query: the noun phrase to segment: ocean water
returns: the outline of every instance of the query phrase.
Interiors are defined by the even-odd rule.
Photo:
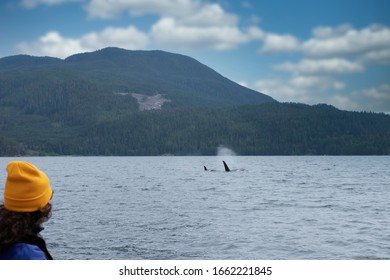
[[[390,156],[370,156],[332,157],[328,156],[270,157],[215,156],[211,157],[36,157],[15,159],[30,161],[48,174],[54,191],[52,218],[44,225],[46,229],[42,233],[54,258],[59,259],[279,259],[390,259]],[[6,177],[5,167],[7,163],[16,158],[0,158],[0,180],[4,182]],[[224,172],[222,160],[226,161],[233,172]],[[203,171],[205,165],[210,171]],[[1,193],[5,183],[1,184]]]

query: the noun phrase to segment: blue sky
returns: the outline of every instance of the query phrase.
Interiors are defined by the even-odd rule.
[[[231,80],[269,95],[282,102],[300,102],[308,104],[328,103],[342,109],[358,111],[390,112],[390,1],[384,0],[283,0],[83,0],[1,0],[0,5],[0,57],[22,54],[65,58],[75,53],[94,51],[109,46],[114,46],[132,50],[147,50],[158,49],[188,55],[207,65]]]

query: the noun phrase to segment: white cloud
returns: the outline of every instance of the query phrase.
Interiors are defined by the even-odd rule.
[[[326,87],[327,89],[329,86],[329,79],[327,78],[316,76],[294,76],[289,80],[288,84],[293,87],[297,89],[305,89],[305,90],[309,89]]]
[[[203,6],[199,0],[172,0],[168,1],[154,0],[109,0],[111,1],[103,0],[90,0],[90,1],[86,8],[91,17],[101,18],[105,18],[105,19],[117,17],[122,13],[126,11],[131,15],[135,15],[156,14],[164,16],[186,17],[199,10]]]
[[[189,49],[203,49],[226,50],[234,48],[241,44],[248,42],[261,36],[262,32],[260,29],[252,28],[248,29],[246,33],[235,26],[202,26],[202,27],[183,24],[173,18],[163,18],[154,25],[151,30],[151,35],[158,44],[164,47],[169,47]]]
[[[141,49],[145,47],[148,43],[148,39],[147,35],[140,31],[134,26],[130,26],[126,28],[121,28],[109,27],[105,28],[102,32],[98,33],[94,32],[86,35],[81,38],[82,45],[84,45],[90,48],[95,47],[101,48],[108,46],[113,46],[120,47],[128,49]]]
[[[49,32],[33,42],[24,42],[19,45],[19,49],[26,53],[64,57],[75,52],[84,52],[107,46],[114,46],[132,49],[146,47],[149,42],[154,42],[158,47],[165,48],[194,50],[205,49],[222,51],[235,48],[242,44],[257,40],[264,39],[264,32],[255,25],[244,28],[239,26],[239,16],[226,12],[219,4],[211,3],[201,0],[174,0],[170,1],[150,0],[89,0],[87,1],[86,10],[91,18],[110,19],[125,13],[135,16],[154,14],[160,17],[156,22],[152,23],[150,30],[147,34],[139,31],[134,27],[130,28],[107,28],[100,32],[92,32],[77,38],[64,37],[57,32]],[[25,5],[32,7],[39,4],[58,4],[70,1],[83,1],[81,0],[23,0]]]
[[[376,87],[365,89],[355,91],[346,95],[336,95],[331,98],[331,102],[336,106],[342,109],[354,110],[363,111],[373,111],[390,112],[390,84],[383,84]]]
[[[254,89],[271,96],[277,100],[283,102],[301,102],[309,104],[325,103],[329,103],[329,92],[336,92],[339,90],[344,89],[345,85],[343,83],[336,81],[331,77],[327,76],[312,76],[298,75],[287,79],[283,78],[266,79],[258,81],[251,86]]]
[[[337,82],[337,81],[333,83],[333,89],[338,90],[344,89],[346,86],[344,83],[340,82]]]
[[[353,27],[349,24],[343,24],[334,28],[326,26],[321,26],[314,28],[312,32],[314,36],[314,37],[323,39],[337,37],[344,36],[344,34],[351,30],[353,30]]]
[[[313,88],[324,87],[325,83],[325,80],[318,77],[313,77],[298,76],[288,79],[284,79],[280,78],[274,79],[267,79],[259,81],[254,84],[254,88],[259,91],[269,95],[275,98],[276,100],[284,102],[290,101],[301,102],[308,102],[309,100],[308,91]]]
[[[175,0],[171,1],[149,0],[113,0],[109,1],[99,0],[91,0],[86,9],[91,17],[106,18],[112,18],[118,16],[124,12],[137,16],[151,14],[155,14],[161,17],[151,27],[149,35],[159,46],[178,49],[188,49],[193,50],[202,49],[225,50],[231,49],[245,43],[263,38],[264,33],[260,28],[253,26],[245,29],[239,28],[239,19],[237,15],[225,11],[219,4],[206,2],[199,0]]]
[[[358,60],[365,64],[390,64],[390,46],[388,49],[376,50],[370,51],[362,55],[358,58]]]
[[[390,28],[385,26],[377,25],[371,25],[360,30],[354,29],[349,23],[332,28],[332,27],[321,26],[313,29],[313,37],[305,41],[301,42],[291,34],[279,34],[267,33],[264,37],[264,43],[260,50],[262,54],[289,52],[293,51],[302,52],[305,56],[314,57],[328,57],[332,58],[337,57],[353,56],[361,61],[365,61],[378,63],[383,63],[382,57],[385,57],[385,63],[389,63],[390,41]]]
[[[45,56],[50,56],[64,58],[72,54],[77,53],[84,52],[88,50],[82,47],[80,40],[76,39],[68,38],[63,38],[57,31],[51,31],[46,34],[38,39],[37,41],[28,43],[24,42],[18,45],[18,48],[24,53],[32,55]]]
[[[252,40],[260,40],[264,38],[265,34],[265,32],[256,26],[252,26],[248,28],[245,31],[247,35]]]
[[[262,53],[274,53],[287,52],[296,51],[300,48],[300,43],[298,39],[291,35],[287,34],[282,35],[267,33],[269,34],[266,34],[264,39],[264,43],[260,51]]]
[[[273,39],[269,33],[265,35],[264,44],[260,53],[283,52],[295,51],[303,56],[299,62],[286,62],[272,66],[275,70],[284,71],[291,74],[291,78],[285,78],[259,81],[253,87],[258,90],[270,95],[280,101],[302,102],[311,104],[320,103],[328,103],[342,109],[353,110],[366,110],[390,112],[390,85],[386,84],[368,89],[349,91],[346,84],[335,80],[338,75],[369,71],[368,67],[374,64],[390,64],[390,28],[385,26],[371,25],[361,29],[356,29],[347,24],[336,27],[318,27],[313,30],[313,37],[301,43],[293,36],[285,35],[275,35]]]
[[[329,103],[336,107],[337,108],[347,110],[357,111],[361,111],[362,109],[356,101],[349,95],[334,95],[329,98]]]
[[[88,33],[79,38],[68,38],[61,36],[61,34],[55,31],[49,32],[35,41],[28,43],[24,42],[19,45],[19,48],[22,52],[34,55],[51,56],[63,58],[76,53],[91,51],[101,48],[112,46],[120,47],[128,49],[143,49],[148,43],[148,37],[143,33],[139,31],[133,26],[130,26],[126,28],[117,28],[109,27],[100,32],[94,32]]]
[[[337,81],[330,77],[318,76],[295,76],[289,79],[266,79],[257,82],[250,87],[261,92],[269,95],[281,102],[301,102],[309,104],[328,103],[340,109],[360,111],[373,111],[390,112],[390,84],[383,84],[379,86],[367,89],[358,90],[351,92],[345,90],[345,84]]]
[[[216,4],[205,4],[190,14],[184,16],[181,14],[175,17],[181,22],[180,23],[184,25],[189,26],[204,27],[202,26],[208,27],[212,26],[214,27],[219,26],[223,27],[230,26],[237,26],[238,22],[238,18],[236,15],[227,13],[222,9],[220,5]]]
[[[333,56],[356,55],[360,55],[375,50],[390,49],[390,29],[384,26],[374,25],[369,26],[361,30],[357,30],[348,25],[343,25],[337,28],[323,27],[316,28],[313,32],[314,37],[304,42],[302,45],[303,52],[307,55],[312,56]]]
[[[358,97],[356,98],[369,99],[373,101],[369,103],[375,103],[380,104],[384,107],[385,107],[387,111],[390,111],[390,84],[383,84],[379,86],[374,88],[366,89],[359,91],[353,93],[353,96]]]
[[[62,4],[68,2],[79,2],[83,0],[22,0],[21,3],[22,6],[26,8],[33,8],[39,5],[57,5]]]
[[[363,71],[364,67],[360,64],[355,62],[351,62],[345,59],[339,58],[332,58],[330,59],[304,59],[299,62],[295,64],[290,62],[286,62],[275,66],[274,65],[275,69],[285,71],[296,73],[313,74],[338,74],[359,72]]]
[[[276,78],[272,79],[266,79],[258,81],[254,84],[252,88],[258,91],[268,95],[279,101],[284,102],[294,101],[299,102],[297,101],[305,102],[306,100],[304,96],[306,92],[302,91],[291,85],[289,81],[281,78]]]

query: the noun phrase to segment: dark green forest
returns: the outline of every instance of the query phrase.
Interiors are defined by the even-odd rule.
[[[390,116],[366,113],[359,113],[343,112],[327,105],[310,106],[299,104],[287,104],[274,103],[262,105],[220,109],[198,109],[161,112],[152,111],[145,114],[138,114],[122,118],[120,121],[103,123],[97,126],[87,134],[93,140],[85,146],[96,150],[90,150],[91,154],[101,153],[119,155],[158,155],[162,154],[189,155],[215,155],[217,147],[221,145],[231,148],[240,155],[336,155],[345,154],[349,155],[366,154],[390,154]],[[93,146],[92,143],[98,143],[103,146]]]
[[[390,155],[390,116],[383,114],[342,111],[327,105],[308,106],[303,104],[281,103],[274,102],[261,105],[249,105],[236,107],[215,109],[205,108],[194,108],[159,110],[128,113],[115,119],[93,122],[87,117],[84,124],[72,122],[64,123],[37,116],[24,115],[24,120],[15,116],[9,124],[1,124],[2,131],[7,130],[7,138],[14,142],[0,140],[1,155],[30,153],[45,155],[162,155],[215,155],[217,147],[223,145],[233,150],[240,155]],[[15,127],[15,120],[19,122]]]
[[[9,140],[2,137],[0,137],[0,156],[19,156],[26,155],[27,153],[25,149],[22,146],[15,142]]]

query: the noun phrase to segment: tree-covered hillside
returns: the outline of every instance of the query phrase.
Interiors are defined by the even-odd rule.
[[[16,125],[2,126],[2,132],[7,131],[7,136],[20,143],[27,149],[49,154],[82,155],[161,155],[165,154],[184,155],[215,155],[217,147],[221,145],[231,148],[238,154],[243,155],[377,155],[390,154],[390,116],[382,114],[347,112],[325,105],[310,106],[301,104],[268,103],[261,105],[244,106],[216,109],[204,108],[159,110],[138,112],[133,112],[114,119],[82,124],[63,124],[41,117],[26,116]]]
[[[101,123],[92,130],[85,134],[90,141],[85,147],[92,154],[101,153],[119,155],[153,155],[168,154],[191,155],[215,155],[217,147],[221,145],[229,147],[241,155],[300,155],[381,154],[390,154],[390,116],[379,114],[344,112],[327,105],[310,106],[299,104],[282,104],[274,103],[255,106],[243,106],[235,108],[211,109],[174,110],[165,112],[154,111],[125,117],[118,121]],[[98,143],[102,146],[95,146],[91,143]]]
[[[9,140],[5,138],[0,136],[0,156],[19,156],[26,155],[27,153],[25,149],[19,144],[15,142]]]
[[[74,55],[64,60],[47,57],[16,56],[0,59],[0,155],[46,154],[53,155],[214,155],[218,146],[224,145],[243,155],[360,154],[390,154],[390,116],[382,114],[347,112],[325,105],[310,106],[302,104],[280,104],[270,97],[243,87],[225,78],[206,66],[189,57],[160,51],[131,51],[115,48],[108,48],[96,52]],[[161,110],[139,111],[142,99],[157,102],[164,101]]]
[[[227,79],[208,67],[189,57],[160,51],[131,51],[115,48],[107,48],[96,52],[74,55],[64,60],[46,57],[33,57],[22,55],[0,59],[0,106],[6,106],[19,107],[24,112],[48,116],[56,118],[60,117],[71,118],[75,121],[80,121],[80,111],[91,116],[98,112],[121,114],[121,110],[130,111],[136,111],[138,107],[137,101],[130,94],[136,93],[148,96],[159,94],[169,101],[163,106],[172,108],[187,107],[216,107],[233,106],[245,104],[258,104],[275,101],[270,97],[241,86]]]

